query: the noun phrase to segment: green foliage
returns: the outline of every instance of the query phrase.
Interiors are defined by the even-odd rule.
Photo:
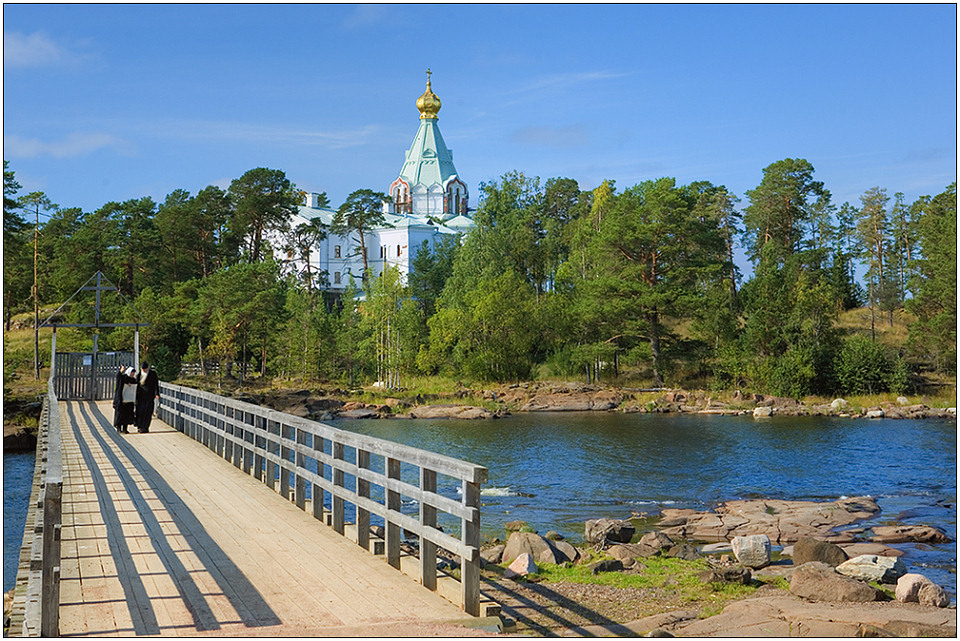
[[[908,374],[905,362],[901,357],[892,354],[883,346],[863,336],[853,336],[846,339],[836,359],[835,369],[839,390],[845,394],[874,394],[887,391],[900,394],[906,391]]]
[[[915,275],[910,282],[915,295],[908,303],[908,309],[919,318],[910,329],[909,346],[916,357],[928,363],[934,370],[955,374],[957,361],[957,202],[956,182],[942,192],[924,205],[922,215],[917,222],[917,227],[922,257],[914,262]]]

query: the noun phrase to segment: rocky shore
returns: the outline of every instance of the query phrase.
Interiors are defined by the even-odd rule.
[[[428,418],[485,419],[499,418],[514,413],[600,411],[604,412],[752,416],[758,419],[779,416],[813,416],[885,418],[903,419],[956,418],[956,408],[933,408],[922,399],[902,397],[870,407],[857,407],[841,397],[826,403],[806,403],[795,399],[758,394],[712,394],[704,391],[648,390],[604,387],[590,384],[534,382],[502,386],[490,389],[463,389],[449,394],[385,397],[379,402],[363,402],[350,399],[360,395],[359,391],[274,390],[258,392],[246,391],[236,395],[240,399],[316,420],[325,421],[339,418],[376,419]]]
[[[889,525],[866,528],[857,524],[878,514],[880,509],[870,497],[858,497],[829,502],[752,500],[727,502],[711,512],[665,510],[661,519],[643,533],[635,520],[597,519],[584,523],[584,546],[578,549],[551,532],[541,536],[518,522],[507,524],[509,539],[491,542],[481,554],[486,563],[502,569],[501,582],[519,581],[514,588],[502,588],[505,616],[515,613],[526,621],[536,621],[528,610],[538,593],[571,594],[582,592],[562,583],[523,588],[526,581],[538,582],[539,564],[584,565],[589,573],[643,574],[652,557],[675,557],[696,563],[700,582],[716,590],[726,583],[754,587],[754,592],[727,604],[719,614],[711,614],[704,603],[688,603],[679,609],[672,603],[663,604],[663,612],[638,618],[603,616],[603,624],[567,626],[566,630],[551,630],[561,636],[957,636],[957,613],[944,589],[920,574],[908,573],[899,552],[887,543],[945,543],[949,536],[930,526]],[[584,594],[605,591],[604,599],[657,599],[660,593],[624,588],[621,593],[586,585]],[[680,582],[668,578],[664,585]]]

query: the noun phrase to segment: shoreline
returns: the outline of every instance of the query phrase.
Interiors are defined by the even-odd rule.
[[[764,419],[780,416],[819,416],[835,418],[956,419],[956,407],[940,408],[931,406],[926,396],[898,397],[888,401],[873,397],[867,406],[839,398],[824,402],[750,393],[712,393],[699,390],[651,390],[572,383],[537,382],[507,385],[485,389],[462,388],[455,392],[443,394],[391,395],[388,391],[377,388],[350,391],[332,390],[258,388],[251,386],[217,390],[222,394],[244,401],[318,421],[350,419],[496,419],[519,413],[593,412],[747,416]],[[186,385],[197,385],[199,381],[184,381]]]

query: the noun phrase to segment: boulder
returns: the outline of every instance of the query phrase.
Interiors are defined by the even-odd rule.
[[[834,569],[824,563],[816,562],[810,562],[796,568],[791,578],[790,585],[790,592],[799,597],[815,601],[846,602],[870,602],[878,599],[878,591],[864,582],[839,574]]]
[[[900,396],[896,398],[896,403],[901,406],[906,406],[910,405],[910,400],[904,396]]]
[[[565,541],[555,540],[551,542],[554,549],[559,563],[570,561],[574,563],[578,561],[580,557],[580,554],[576,547]]]
[[[921,587],[927,583],[931,583],[930,579],[923,575],[915,573],[907,573],[900,577],[897,581],[895,592],[895,597],[897,601],[904,603],[919,602],[918,596]]]
[[[897,543],[910,542],[933,543],[944,543],[949,541],[949,537],[937,528],[931,526],[917,525],[897,525],[895,526],[879,526],[872,528],[873,534],[870,540],[876,543]]]
[[[623,563],[617,559],[604,559],[588,566],[593,574],[598,574],[602,572],[609,572],[622,571],[624,567]]]
[[[945,608],[949,606],[950,600],[941,586],[929,582],[920,587],[918,595],[918,600],[921,606],[926,606]]]
[[[412,418],[423,419],[443,419],[447,418],[462,419],[485,419],[494,418],[495,414],[488,410],[473,406],[442,404],[440,405],[426,405],[416,407],[410,410],[409,414]]]
[[[499,564],[502,559],[503,552],[505,548],[504,544],[500,544],[480,551],[480,556],[486,563],[493,564]]]
[[[521,520],[516,520],[514,521],[506,522],[504,525],[505,530],[508,532],[517,532],[529,525],[526,522]]]
[[[552,541],[560,541],[565,538],[557,532],[552,530],[548,530],[544,535],[545,538]]]
[[[885,413],[883,409],[878,408],[874,408],[869,410],[865,414],[865,418],[872,419],[881,419],[885,417]]]
[[[822,562],[834,568],[848,559],[847,553],[839,546],[833,543],[816,539],[812,537],[802,537],[793,545],[792,556],[794,565],[798,566],[810,562]]]
[[[753,418],[766,418],[772,416],[773,412],[772,407],[768,406],[759,406],[753,409]]]
[[[666,534],[660,531],[650,531],[643,535],[638,542],[641,545],[649,546],[658,550],[671,547],[674,545],[674,541]]]
[[[704,583],[718,583],[722,582],[731,583],[737,583],[745,585],[749,585],[752,580],[752,575],[750,569],[739,565],[733,565],[704,571],[697,576]]]
[[[695,546],[687,544],[679,544],[671,547],[665,552],[665,556],[673,558],[680,558],[686,560],[696,560],[700,556]]]
[[[769,537],[764,534],[739,537],[734,537],[731,542],[734,554],[738,561],[745,566],[756,569],[765,567],[770,564],[771,558],[771,545]]]
[[[523,576],[537,573],[538,569],[534,560],[533,556],[528,553],[524,553],[517,557],[504,572],[504,578],[514,578],[518,576]]]
[[[843,411],[848,409],[850,404],[847,400],[840,398],[836,398],[830,405],[831,409],[838,412]]]
[[[585,539],[588,543],[595,544],[607,542],[630,542],[636,531],[632,523],[627,521],[602,518],[600,519],[585,521]]]
[[[560,558],[561,555],[558,555],[556,549],[551,547],[541,551],[536,559],[538,563],[544,564],[543,563],[555,565],[563,562]]]
[[[629,559],[646,558],[659,555],[659,548],[655,548],[648,545],[632,544],[620,544],[610,547],[607,551],[611,556],[622,561]]]
[[[663,510],[663,518],[659,525],[664,533],[672,537],[691,539],[708,542],[726,542],[737,536],[766,534],[775,545],[785,545],[795,542],[802,536],[810,536],[835,542],[854,540],[852,535],[843,532],[835,533],[835,528],[873,517],[881,510],[873,499],[866,497],[853,497],[831,502],[795,501],[757,499],[730,501],[717,507],[715,512],[699,512],[667,508]]]
[[[703,554],[709,554],[732,553],[732,548],[730,544],[726,542],[722,543],[704,544],[699,551]]]
[[[891,584],[896,582],[899,578],[907,573],[906,566],[902,559],[875,555],[862,555],[848,560],[835,567],[838,573],[863,581],[874,581]]]
[[[550,543],[545,539],[537,534],[529,532],[512,532],[508,539],[502,554],[501,563],[510,563],[523,554],[529,554],[534,559],[540,559],[543,552],[552,550]],[[554,559],[551,563],[557,563]]]

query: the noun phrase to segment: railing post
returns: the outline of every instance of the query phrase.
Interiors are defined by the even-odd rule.
[[[273,460],[267,458],[264,482],[267,486],[276,491],[277,466]],[[268,420],[266,425],[268,434],[279,436],[280,432],[279,423]],[[280,447],[274,443],[274,441],[268,438],[265,444],[266,449],[269,453],[278,455],[280,451]]]
[[[332,498],[332,528],[339,534],[343,535],[345,530],[345,504],[343,496],[335,493]],[[333,467],[333,482],[336,487],[341,488],[345,488],[345,474],[343,469],[339,466]],[[333,457],[338,461],[344,461],[345,457],[345,447],[343,443],[338,441],[333,441]]]
[[[289,501],[290,495],[290,471],[283,465],[280,469],[280,487],[278,490],[285,499]],[[278,423],[279,427],[281,440],[280,457],[283,461],[290,461],[290,448],[283,445],[283,441],[286,437],[285,431],[287,427],[282,423]]]
[[[311,488],[312,496],[312,504],[314,518],[324,523],[324,512],[325,492],[318,484],[314,483]],[[312,436],[313,442],[313,448],[316,453],[324,453],[324,439],[315,434]],[[326,465],[317,457],[317,475],[322,478],[325,478],[325,471]]]
[[[305,510],[306,492],[306,478],[301,474],[295,475],[295,488],[294,492],[295,498],[295,503],[300,510]],[[298,471],[306,468],[306,456],[297,449],[295,456],[295,463]],[[301,446],[305,446],[306,442],[306,435],[304,431],[295,427],[296,443]]]
[[[392,518],[394,512],[399,514],[401,509],[401,496],[399,492],[387,488],[386,493],[386,500],[387,516],[385,526],[385,537],[386,559],[389,565],[399,569],[400,565],[401,537],[402,529]],[[401,460],[388,457],[386,461],[386,472],[389,479],[400,480],[401,472]]]
[[[462,540],[473,552],[473,558],[461,557],[461,583],[462,603],[464,611],[474,616],[480,616],[479,605],[479,578],[480,574],[479,559],[480,533],[479,511],[480,505],[480,484],[464,480],[462,484],[463,504],[468,507],[475,508],[473,520],[462,519]]]
[[[420,572],[422,585],[433,591],[437,589],[437,545],[424,537],[420,537]],[[437,487],[437,473],[425,467],[420,467],[420,488],[425,493],[436,493]],[[420,521],[425,528],[435,528],[437,524],[437,509],[421,500],[420,505]]]
[[[368,510],[361,508],[358,504],[356,511],[357,542],[360,547],[369,550],[370,528],[370,514]],[[369,469],[370,465],[370,452],[358,448],[356,451],[356,463],[358,468],[363,469]],[[370,498],[370,485],[369,481],[362,479],[358,475],[356,479],[356,492],[359,497]]]

